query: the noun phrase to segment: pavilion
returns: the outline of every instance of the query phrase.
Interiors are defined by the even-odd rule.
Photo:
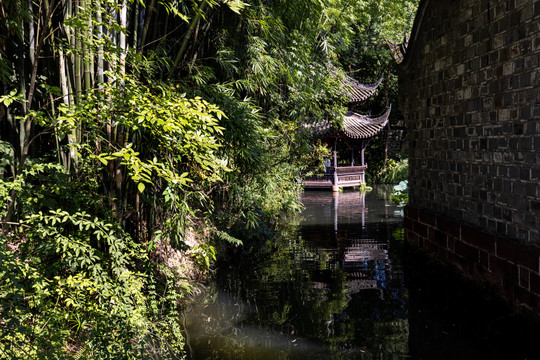
[[[356,106],[372,97],[382,81],[382,76],[376,84],[366,85],[361,83],[348,76],[343,81],[346,95],[350,98],[349,110],[344,116],[341,130],[327,120],[320,122],[305,125],[314,137],[319,138],[333,150],[333,160],[325,162],[326,172],[303,178],[305,189],[331,189],[339,192],[339,188],[360,186],[365,184],[365,171],[367,167],[364,156],[364,152],[371,139],[381,132],[387,125],[392,106],[386,108],[384,113],[376,117],[358,114],[354,110]],[[307,170],[313,172],[315,168],[311,168]]]

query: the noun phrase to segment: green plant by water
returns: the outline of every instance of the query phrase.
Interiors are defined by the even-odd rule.
[[[408,196],[408,182],[409,181],[405,180],[399,183],[399,184],[394,186],[393,189],[392,197],[392,201],[396,203],[400,206],[404,206],[408,204],[409,197]]]
[[[341,86],[342,68],[356,65],[359,34],[365,39],[400,33],[411,24],[405,16],[389,21],[387,14],[413,14],[412,2],[369,6],[364,2],[355,3],[346,16],[338,16],[349,3],[299,3],[285,12],[281,3],[246,3],[236,0],[221,3],[203,0],[192,3],[85,1],[47,0],[39,3],[14,1],[3,7],[7,21],[0,22],[0,82],[0,227],[0,359],[182,358],[183,338],[177,309],[197,283],[179,269],[186,264],[173,262],[173,254],[192,261],[189,266],[207,271],[224,244],[245,245],[254,237],[267,234],[286,214],[300,211],[297,177],[310,161],[324,154],[312,140],[298,135],[299,122],[305,118],[321,119],[338,118],[346,101]],[[388,50],[381,50],[381,59],[392,59]],[[365,23],[381,24],[364,31]],[[328,67],[328,60],[339,66]]]

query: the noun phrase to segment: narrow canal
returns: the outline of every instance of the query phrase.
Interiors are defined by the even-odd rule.
[[[333,194],[329,192],[305,192],[302,197],[305,208],[298,221],[285,227],[279,235],[235,254],[227,261],[220,263],[214,280],[185,313],[186,347],[191,359],[458,359],[540,359],[540,328],[537,323],[508,311],[505,306],[480,289],[470,286],[407,246],[404,240],[402,210],[390,201],[391,187],[380,186],[365,194],[355,191]]]

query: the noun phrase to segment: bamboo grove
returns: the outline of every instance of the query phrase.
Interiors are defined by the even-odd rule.
[[[327,150],[299,134],[302,119],[339,118],[345,104],[340,77],[358,50],[359,35],[374,24],[387,24],[386,33],[402,34],[404,24],[409,24],[416,2],[321,0],[269,1],[161,0],[0,0],[0,358],[52,359],[73,358],[181,358],[184,353],[178,303],[193,287],[192,281],[179,276],[177,269],[166,266],[158,253],[162,248],[182,249],[196,267],[208,268],[221,244],[240,245],[264,233],[287,213],[299,210],[297,177],[303,168],[326,154]],[[400,15],[391,19],[386,14],[391,10]]]

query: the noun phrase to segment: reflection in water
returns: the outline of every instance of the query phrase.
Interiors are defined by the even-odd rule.
[[[281,237],[260,246],[263,250],[255,252],[245,251],[242,256],[221,265],[217,273],[215,288],[203,296],[195,307],[187,312],[189,343],[193,359],[307,359],[376,358],[408,354],[407,296],[399,253],[403,245],[399,236],[402,223],[398,208],[390,203],[388,189],[380,188],[373,192],[366,194],[355,191],[336,194],[325,192],[307,192],[301,198],[306,207],[300,225],[285,230]]]
[[[192,359],[401,359],[406,358],[448,360],[479,359],[540,359],[540,326],[514,313],[479,288],[466,284],[453,274],[431,262],[425,256],[407,249],[403,242],[400,209],[391,204],[388,199],[390,189],[378,187],[371,193],[347,192],[342,193],[308,192],[301,199],[306,207],[299,225],[284,228],[278,237],[253,246],[221,263],[214,282],[186,313],[186,343]]]

